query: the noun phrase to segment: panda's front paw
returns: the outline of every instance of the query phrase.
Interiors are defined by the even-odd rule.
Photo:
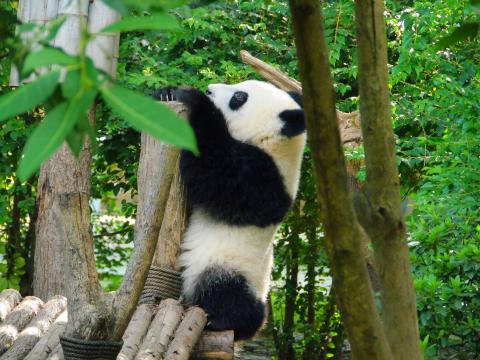
[[[155,90],[153,97],[158,100],[161,101],[167,102],[172,101],[178,101],[178,97],[177,92],[178,94],[178,88],[172,87],[165,87],[167,88],[163,88]]]

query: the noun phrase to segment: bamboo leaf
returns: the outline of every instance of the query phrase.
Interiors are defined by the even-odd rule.
[[[176,18],[168,14],[157,14],[152,16],[140,17],[128,17],[121,20],[105,27],[99,32],[119,32],[126,31],[149,30],[179,30],[180,26]]]
[[[0,98],[0,121],[21,113],[29,111],[47,99],[54,91],[60,77],[60,70],[55,70],[40,77],[35,81],[20,87],[16,90],[8,93]]]
[[[139,131],[147,132],[158,139],[198,153],[197,146],[193,131],[188,123],[183,120],[166,106],[142,94],[114,85],[108,88],[106,87],[101,88],[102,95],[107,104],[120,116],[130,123],[130,125]]]
[[[441,38],[435,46],[436,49],[443,49],[459,42],[464,41],[468,39],[472,39],[479,35],[480,29],[480,23],[467,23],[462,25],[451,33]]]
[[[64,65],[72,65],[78,63],[78,58],[67,54],[63,50],[56,48],[45,48],[37,52],[30,53],[25,60],[23,68],[23,73],[26,74],[32,71],[36,68],[44,66],[48,66],[53,64]]]
[[[127,15],[128,11],[128,9],[125,5],[122,0],[102,0],[102,2],[114,10],[115,10],[121,14],[123,15]]]
[[[23,155],[20,161],[17,173],[21,181],[27,180],[35,170],[36,171],[43,161],[47,159],[58,149],[75,125],[81,118],[86,116],[86,112],[96,96],[96,91],[92,89],[80,91],[73,99],[68,102],[63,102],[50,111],[28,139],[23,151]]]

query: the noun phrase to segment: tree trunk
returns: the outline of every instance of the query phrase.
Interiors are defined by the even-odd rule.
[[[391,359],[391,352],[375,307],[373,294],[361,248],[362,237],[366,236],[358,223],[348,189],[346,168],[335,108],[334,93],[329,66],[328,55],[319,1],[313,0],[289,0],[291,11],[304,98],[304,108],[315,170],[318,197],[325,231],[325,241],[332,271],[334,288],[337,296],[344,324],[354,353],[357,359]]]
[[[361,221],[374,244],[374,252],[382,301],[382,314],[385,331],[391,347],[394,360],[411,360],[422,359],[419,338],[415,295],[412,278],[409,254],[406,238],[406,228],[401,208],[400,189],[400,181],[397,168],[395,142],[392,124],[388,85],[387,48],[383,1],[375,0],[371,1],[357,0],[355,4],[359,62],[359,80],[360,104],[364,142],[366,170],[365,199],[358,203],[363,204],[359,212]]]
[[[286,275],[285,294],[285,315],[283,327],[283,334],[282,349],[280,350],[279,357],[280,360],[291,360],[295,359],[295,354],[293,346],[294,342],[294,337],[293,335],[296,304],[296,300],[298,292],[297,288],[298,284],[298,274],[299,268],[298,263],[299,249],[299,242],[300,240],[297,233],[295,233],[296,229],[293,229],[290,235],[290,257],[286,269],[287,277]]]
[[[306,287],[307,295],[307,323],[311,332],[315,328],[316,320],[315,301],[317,266],[317,258],[318,248],[316,232],[316,227],[307,232],[308,248],[308,258],[306,279],[307,283]],[[319,357],[316,354],[315,347],[316,339],[310,336],[310,340],[307,341],[303,353],[303,360],[313,360]]]

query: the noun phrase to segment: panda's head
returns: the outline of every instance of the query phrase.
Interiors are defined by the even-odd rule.
[[[268,83],[254,80],[251,80],[232,85],[220,84],[209,85],[206,93],[216,107],[220,109],[225,117],[230,134],[237,140],[255,145],[262,148],[271,146],[276,143],[285,142],[304,134],[305,126],[303,110],[297,101],[288,93]]]

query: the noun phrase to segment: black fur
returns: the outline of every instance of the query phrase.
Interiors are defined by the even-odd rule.
[[[216,219],[232,225],[253,225],[264,227],[281,222],[286,214],[291,204],[292,200],[286,191],[282,177],[272,158],[257,147],[235,140],[229,133],[222,113],[204,93],[194,89],[183,89],[175,92],[176,98],[186,103],[189,109],[189,121],[194,130],[200,152],[198,157],[186,150],[181,153],[180,169],[187,196],[188,205],[201,207]]]
[[[293,110],[287,110],[280,112],[279,116],[285,123],[282,129],[281,133],[287,137],[291,137],[299,135],[303,133],[306,129],[303,110],[299,109]]]
[[[238,110],[241,106],[245,104],[248,99],[248,95],[246,92],[240,91],[236,91],[231,98],[229,103],[229,107],[233,110]]]
[[[302,95],[300,93],[293,91],[288,92],[288,93],[294,100],[299,106],[303,108],[303,106]]]
[[[207,326],[210,330],[219,331],[233,329],[234,331],[235,340],[251,338],[261,327],[265,318],[265,307],[262,301],[256,298],[249,286],[245,277],[235,271],[219,267],[210,267],[200,275],[191,300],[192,304],[202,307],[208,315],[208,321]]]

